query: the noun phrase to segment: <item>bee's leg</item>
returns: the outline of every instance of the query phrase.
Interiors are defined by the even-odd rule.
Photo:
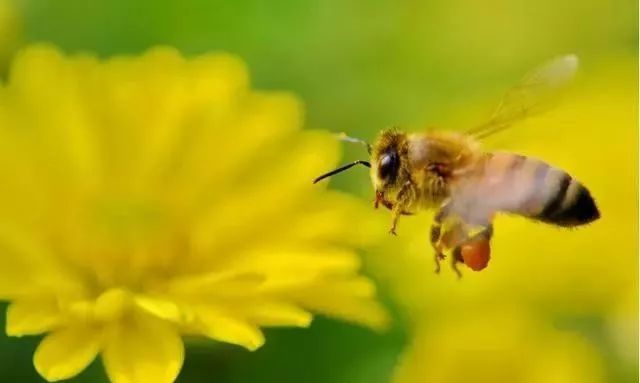
[[[400,204],[396,204],[396,207],[393,208],[391,213],[392,217],[392,221],[391,226],[389,230],[389,233],[393,235],[397,235],[396,230],[397,225],[401,212],[397,207]]]
[[[442,247],[440,243],[442,223],[447,214],[447,210],[445,206],[438,211],[434,218],[434,221],[431,227],[430,234],[430,242],[435,254],[434,257],[436,267],[434,272],[439,273],[441,268],[440,265],[440,261],[445,259],[445,256]]]
[[[459,279],[462,278],[462,274],[458,267],[457,268],[458,263],[464,263],[461,253],[461,247],[457,246],[453,251],[451,259],[451,267],[456,274]]]
[[[463,244],[466,243],[482,240],[489,242],[491,240],[493,233],[493,226],[491,223],[487,223],[481,230],[471,237],[469,237],[463,241]]]
[[[390,227],[389,233],[393,235],[397,235],[396,230],[399,218],[406,210],[413,198],[413,191],[411,182],[407,181],[402,188],[398,194],[396,203],[393,206],[391,210],[392,220],[391,229]]]
[[[435,254],[434,258],[436,267],[435,269],[435,273],[439,273],[441,268],[440,265],[441,260],[445,259],[445,255],[443,253],[441,248],[438,244],[441,232],[441,224],[435,224],[431,226],[430,238],[430,242]]]
[[[493,225],[491,224],[486,225],[483,230],[479,232],[470,239],[470,240],[483,239],[487,241],[490,241],[492,237],[493,233]]]

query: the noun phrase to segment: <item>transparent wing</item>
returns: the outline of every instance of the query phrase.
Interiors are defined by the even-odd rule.
[[[576,55],[572,54],[558,57],[542,65],[525,76],[520,83],[512,88],[507,92],[489,120],[485,123],[465,132],[478,138],[482,138],[502,130],[510,126],[515,122],[528,117],[545,111],[554,105],[560,95],[573,78],[577,70],[579,61]]]

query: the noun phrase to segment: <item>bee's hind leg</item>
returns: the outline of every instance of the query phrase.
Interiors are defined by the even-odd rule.
[[[452,269],[456,274],[459,280],[460,279],[462,278],[462,274],[460,270],[458,268],[458,263],[464,263],[461,253],[461,247],[457,246],[453,251],[451,259],[451,267]]]
[[[484,227],[484,229],[479,232],[470,239],[471,240],[477,240],[482,239],[487,241],[488,242],[490,241],[493,235],[493,225],[490,223]]]

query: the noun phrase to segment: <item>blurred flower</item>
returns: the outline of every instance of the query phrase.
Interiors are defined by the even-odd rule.
[[[90,56],[65,57],[52,47],[34,46],[17,54],[8,83],[0,89],[0,171],[2,175],[0,237],[0,296],[9,301],[6,333],[17,336],[47,333],[34,354],[35,369],[49,381],[67,379],[79,373],[100,353],[109,378],[115,382],[173,382],[182,367],[184,353],[181,335],[199,335],[254,350],[263,344],[262,326],[309,326],[313,311],[378,328],[385,325],[386,316],[374,299],[374,288],[369,280],[358,275],[359,261],[352,248],[365,239],[349,230],[351,221],[359,221],[360,207],[346,197],[313,187],[310,180],[338,159],[338,144],[327,134],[300,131],[301,107],[297,99],[287,93],[251,91],[243,63],[230,55],[204,55],[187,61],[172,49],[154,49],[139,57],[119,57],[101,62]]]
[[[393,383],[438,382],[514,382],[528,383],[569,382],[594,383],[605,381],[603,363],[595,348],[577,334],[564,333],[541,324],[532,313],[525,313],[510,309],[500,308],[469,315],[453,316],[422,329],[402,359],[394,378]]]
[[[638,345],[639,341],[638,314],[638,299],[637,290],[628,291],[627,295],[621,298],[616,307],[613,307],[606,321],[606,329],[607,335],[620,362],[625,363],[632,369],[638,372],[633,366],[638,364]]]
[[[20,13],[15,0],[0,0],[0,68],[4,70],[10,57],[18,47],[22,40],[23,30]]]

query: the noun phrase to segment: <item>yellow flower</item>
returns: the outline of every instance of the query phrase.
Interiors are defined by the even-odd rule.
[[[18,53],[7,84],[0,88],[0,171],[4,183],[0,191],[0,297],[11,302],[7,315],[7,334],[17,336],[47,333],[34,354],[35,369],[50,382],[78,375],[99,353],[109,377],[114,382],[172,382],[179,373],[184,357],[182,335],[198,335],[256,350],[264,342],[261,326],[309,326],[313,311],[377,328],[384,326],[387,317],[374,299],[374,286],[358,273],[359,259],[352,249],[367,238],[355,235],[348,227],[361,213],[359,206],[346,197],[316,188],[310,179],[333,165],[338,156],[338,143],[328,134],[301,130],[301,105],[288,93],[251,91],[243,63],[233,56],[214,54],[187,60],[171,49],[154,49],[139,57],[118,57],[102,62],[90,56],[65,57],[52,47],[35,46]]]
[[[527,313],[513,308],[495,307],[490,310],[482,311],[467,315],[450,316],[422,328],[418,333],[407,353],[403,356],[394,376],[393,383],[447,382],[451,383],[474,382],[480,383],[501,382],[528,383],[569,382],[594,383],[605,382],[605,373],[602,359],[593,346],[579,335],[555,329],[542,323],[533,313]]]

